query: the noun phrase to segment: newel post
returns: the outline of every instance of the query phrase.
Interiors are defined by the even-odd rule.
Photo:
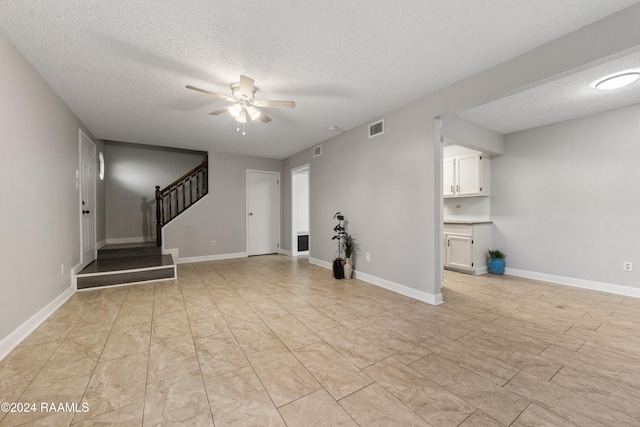
[[[162,198],[163,200],[162,194],[160,190],[160,186],[156,186],[156,228],[157,242],[157,246],[162,246],[162,214],[161,216],[162,210]]]

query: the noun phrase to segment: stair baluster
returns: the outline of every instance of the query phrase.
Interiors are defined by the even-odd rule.
[[[205,161],[160,191],[160,186],[156,186],[156,224],[157,246],[161,246],[162,227],[168,223],[203,197],[208,194],[208,160]],[[189,198],[185,197],[188,190]],[[195,199],[193,196],[195,189]]]

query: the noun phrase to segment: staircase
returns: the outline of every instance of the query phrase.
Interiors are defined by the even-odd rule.
[[[162,227],[168,223],[202,198],[208,194],[208,160],[205,161],[170,184],[162,190],[156,185],[156,225],[157,245],[162,246]]]
[[[138,283],[142,282],[173,279],[177,278],[176,266],[171,255],[162,255],[161,248],[154,243],[119,244],[109,244],[98,250],[97,259],[76,275],[76,281],[77,289],[83,289],[114,285]]]
[[[157,241],[149,243],[123,244],[108,244],[97,251],[97,259],[75,276],[77,289],[83,289],[115,285],[174,279],[177,279],[177,269],[171,255],[162,255],[162,227],[208,194],[208,160],[204,162],[161,190],[160,186],[156,186],[156,205]]]

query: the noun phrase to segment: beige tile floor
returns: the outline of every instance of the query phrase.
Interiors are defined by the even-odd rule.
[[[640,300],[505,276],[474,277],[447,272],[443,292],[446,304],[434,307],[357,280],[335,281],[327,270],[282,256],[266,256],[235,260],[179,265],[179,280],[78,292],[0,363],[0,402],[37,403],[36,412],[0,413],[0,425],[93,426],[97,425],[334,426],[640,426]],[[78,412],[43,412],[40,403],[77,403]]]

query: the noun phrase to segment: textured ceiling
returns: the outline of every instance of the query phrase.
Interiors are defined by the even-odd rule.
[[[631,70],[640,71],[640,51],[583,71],[481,106],[457,114],[464,119],[504,134],[594,114],[640,103],[640,79],[627,87],[606,91],[596,89],[591,85],[594,81],[618,72]]]
[[[347,131],[419,98],[500,63],[638,2],[629,0],[411,0],[382,1],[342,0],[305,1],[135,0],[0,0],[0,28],[26,57],[96,137],[101,139],[284,158],[335,135],[326,128],[331,125]],[[184,89],[187,83],[224,94],[229,93],[229,84],[238,81],[240,73],[255,78],[258,98],[296,101],[295,110],[269,109],[272,123],[251,122],[246,125],[247,136],[240,135],[232,118],[226,114],[216,117],[207,114],[225,105],[225,101]]]

